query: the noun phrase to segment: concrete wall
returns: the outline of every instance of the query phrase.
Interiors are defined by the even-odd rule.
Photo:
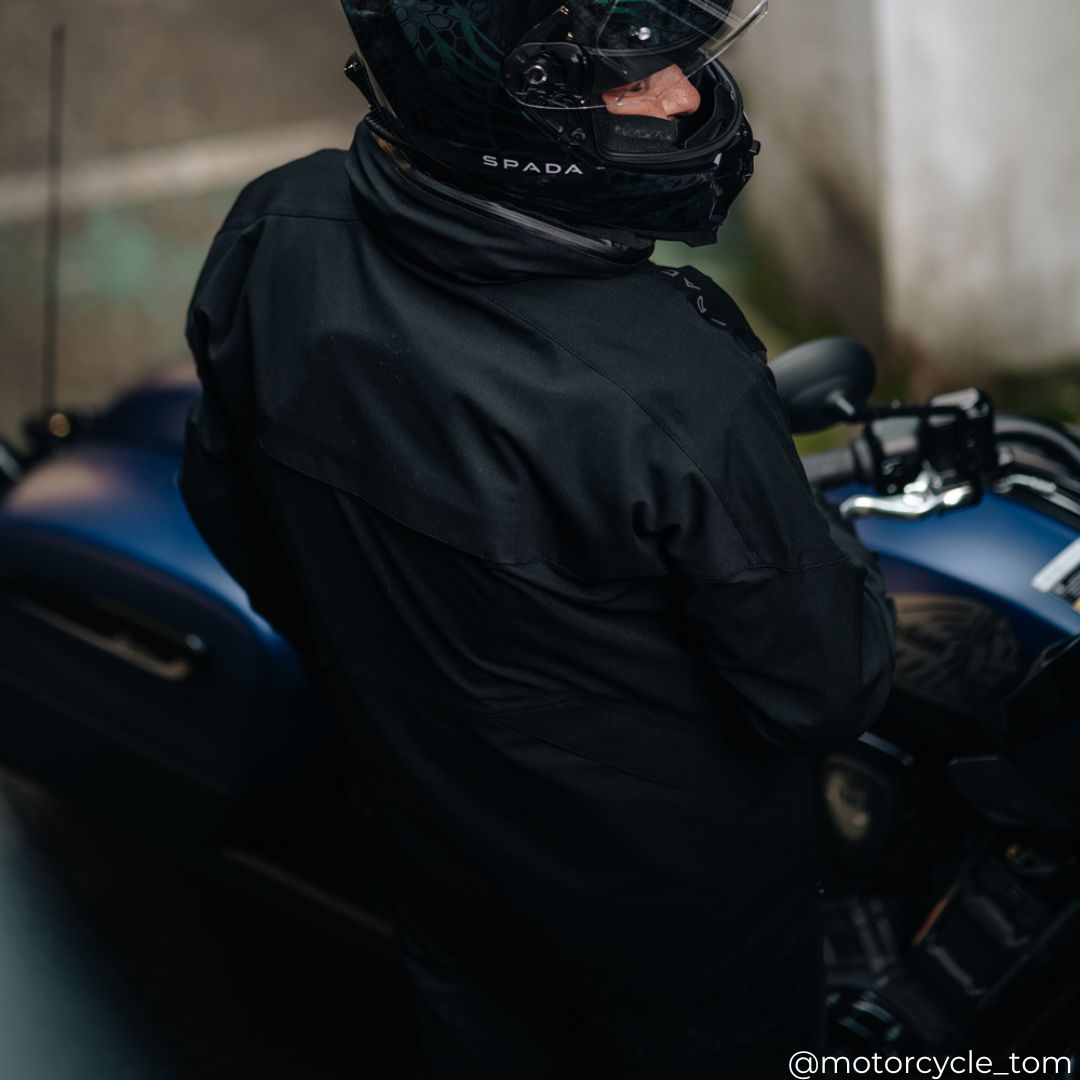
[[[877,329],[900,351],[940,366],[1016,368],[1060,363],[1080,356],[1080,77],[1074,54],[1080,35],[1080,5],[1074,0],[1044,0],[1025,6],[1010,0],[775,0],[768,19],[731,56],[766,147],[748,206],[759,237],[790,278],[795,298],[831,311],[842,326],[875,339]]]
[[[754,224],[755,242],[764,245],[800,305],[835,318],[853,333],[879,342],[882,336],[883,284],[879,244],[881,228],[878,81],[873,4],[857,0],[774,0],[771,12],[726,58],[745,91],[748,111],[763,148],[756,175],[739,208]]]
[[[1025,6],[1006,0],[882,0],[879,41],[885,187],[883,193],[888,323],[918,350],[953,358],[966,367],[988,362],[1004,366],[1031,366],[1080,357],[1080,69],[1075,60],[1080,31],[1080,5],[1074,0],[1042,0]]]
[[[65,207],[59,338],[59,397],[62,404],[103,405],[122,387],[161,365],[186,359],[183,328],[187,303],[212,237],[242,184],[273,166],[326,145],[346,146],[361,112],[362,99],[341,73],[354,44],[338,0],[65,0],[0,0],[0,435],[10,436],[41,400],[42,302],[46,136],[50,31],[56,20],[67,22],[68,82],[65,115]]]

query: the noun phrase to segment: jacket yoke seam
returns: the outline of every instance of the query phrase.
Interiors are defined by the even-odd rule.
[[[219,229],[219,234],[236,231],[242,231],[270,218],[280,218],[300,220],[314,220],[345,224],[363,224],[363,219],[358,216],[342,216],[295,208],[282,207],[277,209],[271,209],[257,215],[236,220],[230,219]]]
[[[839,557],[796,567],[789,567],[768,563],[756,563],[724,575],[717,576],[684,574],[688,580],[703,583],[726,583],[743,574],[755,570],[773,570],[780,574],[793,575],[807,571],[826,568],[852,562],[847,555],[841,553]]]
[[[453,542],[436,532],[405,520],[401,517],[389,511],[363,494],[336,481],[328,479],[312,470],[302,468],[285,460],[269,448],[257,433],[254,437],[261,452],[281,467],[326,485],[342,495],[358,500],[373,512],[415,534],[443,545],[461,554],[501,568],[520,569],[538,566],[546,566],[558,571],[581,583],[593,584],[600,579],[584,576],[553,558],[542,556],[509,560]],[[629,578],[625,580],[663,581],[669,574],[657,577]]]

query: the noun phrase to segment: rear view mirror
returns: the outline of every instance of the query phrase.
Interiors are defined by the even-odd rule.
[[[771,364],[781,399],[790,416],[794,434],[808,434],[822,430],[837,423],[860,420],[877,383],[876,363],[868,348],[855,340],[844,338],[827,338],[807,343],[784,354]]]

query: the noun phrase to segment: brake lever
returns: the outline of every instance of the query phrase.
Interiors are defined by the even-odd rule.
[[[855,495],[841,504],[840,511],[845,520],[874,516],[907,521],[921,520],[957,509],[977,504],[982,498],[981,486],[971,482],[964,482],[944,487],[936,486],[934,474],[923,472],[914,483],[907,485],[901,493],[889,496]]]

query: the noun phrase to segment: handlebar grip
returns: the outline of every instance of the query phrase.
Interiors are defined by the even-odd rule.
[[[802,460],[810,485],[818,489],[824,489],[858,481],[860,477],[859,465],[853,447],[849,446],[839,449],[810,455]]]

